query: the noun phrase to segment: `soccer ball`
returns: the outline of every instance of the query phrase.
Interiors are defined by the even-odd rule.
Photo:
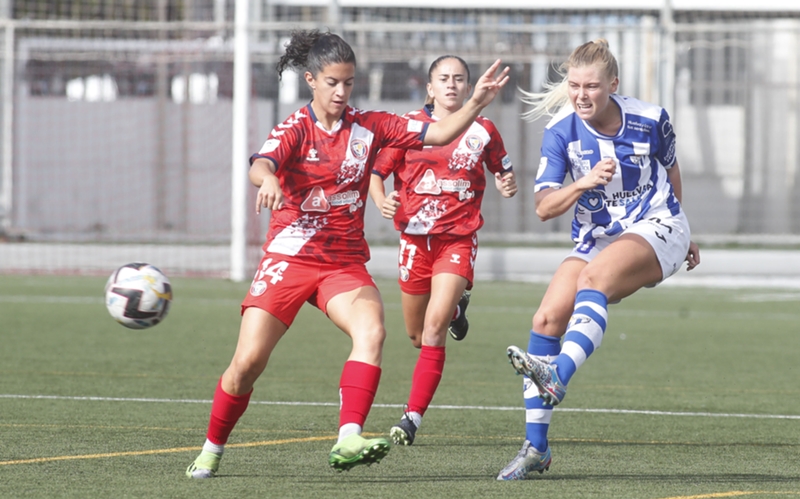
[[[115,270],[108,280],[105,287],[105,299],[107,310],[116,321],[129,328],[136,329],[143,329],[151,327],[161,322],[167,315],[172,298],[171,284],[168,278],[157,268],[149,264],[137,262],[127,264]]]

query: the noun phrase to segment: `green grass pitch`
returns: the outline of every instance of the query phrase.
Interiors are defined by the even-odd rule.
[[[531,316],[545,289],[539,284],[478,282],[469,309],[470,333],[464,342],[448,342],[445,375],[413,447],[394,447],[382,463],[340,474],[329,469],[326,458],[336,436],[339,374],[349,351],[349,340],[316,309],[305,306],[256,385],[250,407],[234,431],[216,480],[191,481],[183,473],[202,445],[215,383],[232,356],[239,324],[239,304],[248,286],[220,280],[173,278],[175,298],[166,322],[146,331],[127,330],[109,318],[102,301],[104,278],[0,275],[0,497],[28,498],[87,497],[243,498],[248,497],[488,498],[493,497],[604,498],[651,498],[800,497],[800,293],[790,291],[698,289],[666,286],[642,291],[610,309],[609,327],[602,345],[577,374],[551,423],[552,468],[532,482],[497,483],[495,474],[517,453],[525,434],[520,381],[506,361],[505,348],[510,344],[527,345]],[[405,337],[396,282],[381,279],[388,332],[380,387],[364,432],[386,436],[406,400],[417,352]]]

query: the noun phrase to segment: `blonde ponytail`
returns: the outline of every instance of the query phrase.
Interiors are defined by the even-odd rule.
[[[610,50],[608,41],[602,38],[585,43],[574,50],[566,62],[561,65],[558,72],[561,77],[561,81],[545,83],[543,92],[537,93],[528,92],[520,89],[521,101],[525,104],[532,105],[532,109],[523,113],[522,118],[527,121],[533,121],[544,116],[554,116],[564,105],[569,103],[568,85],[567,74],[569,69],[575,67],[584,67],[596,64],[602,68],[604,75],[610,79],[618,78],[618,64]]]

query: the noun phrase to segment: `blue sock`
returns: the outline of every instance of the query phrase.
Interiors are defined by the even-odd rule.
[[[548,447],[547,435],[552,414],[553,406],[544,403],[539,396],[539,391],[530,379],[525,377],[523,383],[523,393],[526,410],[526,438],[537,451],[544,452]],[[550,361],[561,352],[560,338],[547,336],[531,331],[528,347],[528,353],[543,360]]]
[[[579,290],[576,296],[574,312],[570,320],[560,353],[552,363],[556,368],[559,378],[565,386],[576,371],[591,354],[600,346],[606,327],[608,315],[608,299],[603,293],[590,289]]]

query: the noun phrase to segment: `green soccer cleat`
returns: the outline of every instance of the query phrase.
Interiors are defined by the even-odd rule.
[[[213,478],[218,470],[221,457],[220,455],[204,450],[186,470],[186,476],[190,478]]]
[[[352,468],[358,465],[370,465],[374,463],[379,463],[388,453],[391,447],[390,442],[384,438],[366,439],[357,434],[351,434],[333,446],[329,456],[329,463],[332,468],[338,471],[348,471]]]

